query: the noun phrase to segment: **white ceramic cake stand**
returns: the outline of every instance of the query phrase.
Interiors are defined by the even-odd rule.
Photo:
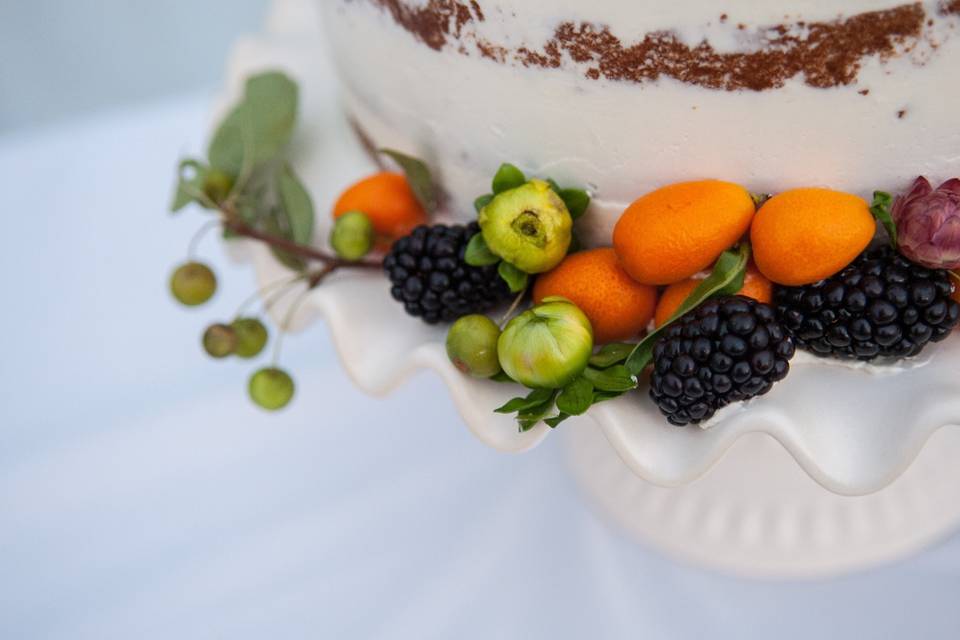
[[[429,327],[406,316],[390,297],[386,280],[378,272],[337,273],[307,298],[293,323],[301,328],[320,316],[326,320],[346,370],[359,387],[372,394],[385,394],[418,369],[432,369],[444,379],[468,428],[485,444],[505,452],[525,451],[552,434],[566,439],[571,468],[592,503],[642,541],[689,563],[744,575],[770,577],[811,577],[840,573],[888,562],[915,552],[952,530],[960,521],[960,430],[943,427],[960,423],[960,334],[935,347],[925,364],[894,373],[880,374],[798,358],[790,375],[769,394],[723,415],[710,430],[669,427],[642,392],[593,408],[589,416],[565,422],[555,435],[544,424],[520,434],[511,419],[491,412],[520,388],[467,378],[450,366],[443,349],[444,329]],[[319,36],[312,3],[291,0],[277,3],[266,34],[239,42],[232,57],[225,105],[236,97],[245,75],[268,68],[281,68],[298,79],[302,93],[301,124],[295,138],[294,165],[311,189],[318,211],[317,244],[323,244],[328,231],[327,209],[342,188],[371,170],[372,163],[355,139],[338,105],[335,81]],[[285,272],[263,247],[240,243],[234,250],[254,263],[262,286],[282,278]],[[277,320],[285,316],[282,303],[276,309]]]

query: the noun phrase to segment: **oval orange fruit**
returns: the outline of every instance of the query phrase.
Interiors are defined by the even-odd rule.
[[[672,284],[688,278],[710,266],[722,252],[737,242],[748,230],[755,211],[755,205],[748,191],[737,184],[715,180],[705,180],[673,184],[644,195],[629,206],[621,216],[614,229],[613,244],[624,268],[633,278],[642,283],[656,285]]]
[[[780,193],[764,203],[755,216],[751,229],[751,237],[754,259],[761,272],[772,281],[782,285],[795,286],[810,284],[834,275],[850,264],[870,243],[876,231],[876,224],[865,200],[852,194],[818,188],[800,188]]]
[[[428,217],[422,206],[415,196],[404,175],[390,172],[380,172],[356,182],[342,193],[333,208],[333,217],[337,218],[349,211],[361,211],[369,217],[375,231],[379,235],[394,239],[406,235],[416,226],[426,223]]]
[[[570,254],[554,269],[537,277],[533,290],[534,302],[538,304],[546,297],[561,296],[568,299],[581,309],[589,319],[593,328],[595,343],[602,343],[629,339],[635,337],[646,328],[652,318],[658,293],[654,287],[637,283],[623,270],[613,249],[609,248],[600,248]]]
[[[655,326],[659,327],[666,323],[679,307],[708,274],[704,272],[692,278],[671,285],[664,290],[657,305],[654,318]],[[769,304],[772,299],[772,283],[757,270],[751,263],[746,272],[743,286],[736,294],[752,298],[760,302]]]

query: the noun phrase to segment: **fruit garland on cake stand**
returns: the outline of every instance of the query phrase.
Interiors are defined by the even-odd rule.
[[[916,394],[946,372],[960,371],[949,358],[957,349],[942,349],[925,361],[924,349],[947,338],[960,319],[950,270],[958,266],[952,226],[960,219],[960,181],[949,181],[935,191],[923,178],[896,200],[879,191],[871,205],[856,196],[822,189],[797,189],[762,197],[734,184],[713,180],[672,184],[640,197],[624,211],[608,248],[580,249],[573,222],[590,211],[589,194],[505,164],[494,174],[490,193],[476,199],[476,220],[465,224],[430,224],[440,201],[426,164],[409,155],[383,149],[401,171],[379,172],[335,193],[327,252],[315,246],[313,199],[284,158],[296,115],[297,86],[281,73],[265,73],[247,79],[244,96],[220,124],[204,159],[183,161],[173,209],[194,203],[212,212],[226,239],[252,239],[277,259],[257,251],[262,271],[290,270],[257,292],[268,312],[279,297],[297,291],[280,323],[273,364],[255,371],[248,384],[252,400],[268,410],[282,409],[294,396],[293,378],[278,366],[280,338],[305,302],[327,314],[348,370],[367,389],[382,390],[417,365],[440,370],[468,423],[482,439],[504,449],[526,448],[573,416],[584,423],[566,425],[577,451],[574,466],[585,485],[615,518],[642,537],[691,560],[751,574],[800,575],[841,571],[903,554],[940,534],[955,518],[921,526],[912,537],[893,530],[874,537],[811,540],[812,548],[793,548],[758,523],[760,533],[729,522],[730,509],[764,520],[770,508],[824,505],[824,491],[794,465],[768,464],[785,450],[748,436],[757,430],[774,436],[819,484],[838,494],[874,493],[900,476],[935,430],[960,418],[960,408],[942,401],[956,389],[936,389],[937,409],[889,438],[882,446],[869,441],[837,448],[850,458],[831,459],[831,444],[851,439],[804,422],[814,415],[831,427],[830,402],[802,395],[818,383],[862,390],[863,402],[898,377]],[[232,322],[216,322],[204,333],[203,347],[213,357],[255,357],[264,349],[269,333],[263,318],[244,315],[245,304]],[[386,318],[376,322],[385,288],[394,302],[394,314],[417,317],[428,326],[386,348],[360,358],[356,344],[377,342],[371,331],[397,331]],[[213,295],[215,276],[192,256],[171,278],[172,294],[185,304],[198,305]],[[727,499],[747,467],[760,471],[758,496],[744,508]],[[723,506],[712,521],[684,521],[683,510],[703,510],[707,495]],[[628,466],[617,463],[589,422],[596,421]],[[789,493],[779,504],[756,504],[772,497],[770,485]],[[506,434],[507,423],[481,410],[512,416],[515,439]],[[853,415],[849,398],[835,404],[843,420]],[[783,379],[801,378],[793,393],[781,392]],[[915,463],[917,484],[930,484],[922,466]],[[632,474],[662,485],[682,485],[677,489],[659,489]],[[718,460],[722,460],[707,478],[692,482]],[[885,496],[916,492],[912,484]],[[822,403],[825,410],[811,414],[808,407]]]

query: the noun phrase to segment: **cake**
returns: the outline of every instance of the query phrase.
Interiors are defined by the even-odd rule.
[[[896,0],[797,0],[780,2],[676,0],[669,2],[606,0],[332,0],[321,3],[347,110],[360,133],[376,145],[402,149],[428,160],[449,198],[449,210],[461,219],[473,218],[472,199],[484,191],[495,168],[508,160],[533,175],[551,175],[562,183],[579,184],[593,195],[592,215],[580,231],[587,244],[606,245],[619,214],[636,196],[672,182],[711,177],[743,184],[755,192],[776,192],[800,186],[824,186],[868,197],[874,189],[902,190],[918,175],[946,177],[960,174],[960,2],[953,0],[907,4]]]

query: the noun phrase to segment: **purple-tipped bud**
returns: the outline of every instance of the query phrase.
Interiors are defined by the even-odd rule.
[[[960,269],[960,179],[956,178],[946,181],[934,190],[928,180],[921,176],[916,179],[908,193],[897,196],[890,212],[897,228],[898,246],[901,253],[913,262],[933,269]]]

